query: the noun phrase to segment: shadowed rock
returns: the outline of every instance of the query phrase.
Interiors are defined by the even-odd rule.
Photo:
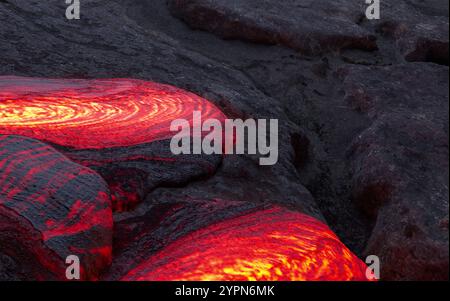
[[[272,44],[282,44],[310,55],[316,55],[324,52],[346,48],[355,48],[367,50],[376,50],[375,37],[357,24],[364,11],[363,7],[359,1],[317,1],[305,0],[299,1],[287,0],[277,1],[275,6],[272,1],[262,0],[228,1],[206,0],[187,1],[183,0],[169,0],[169,7],[173,14],[187,22],[192,28],[206,30],[227,39],[240,39],[253,42]]]
[[[441,64],[448,65],[449,61],[449,34],[448,11],[448,1],[401,1],[392,0],[388,1],[381,1],[382,7],[382,16],[380,20],[373,23],[378,25],[381,32],[393,37],[400,53],[407,61],[416,61],[433,62]]]
[[[143,200],[157,187],[180,187],[190,182],[207,178],[214,175],[222,161],[222,155],[174,155],[170,149],[170,140],[165,140],[135,146],[93,150],[78,150],[55,146],[68,156],[72,160],[84,166],[91,168],[99,173],[106,181],[110,188],[114,211],[124,211],[131,210]]]
[[[357,67],[347,70],[344,82],[347,102],[356,109],[367,114],[372,121],[371,125],[355,138],[349,151],[353,176],[353,196],[358,205],[374,222],[373,230],[365,252],[368,255],[375,254],[381,258],[383,279],[396,280],[415,279],[419,280],[430,279],[439,280],[448,279],[449,256],[448,243],[448,221],[449,199],[448,182],[449,178],[448,165],[448,90],[444,91],[438,87],[448,84],[448,68],[431,64],[416,63],[382,68]],[[371,75],[370,80],[366,80],[367,74]]]

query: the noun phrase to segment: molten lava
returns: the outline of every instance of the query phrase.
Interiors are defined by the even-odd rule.
[[[132,270],[123,279],[141,281],[152,280],[232,280],[241,281],[254,280],[259,281],[267,280],[271,281],[282,280],[322,280],[326,281],[339,280],[367,280],[365,275],[367,266],[351,252],[325,224],[313,218],[302,214],[275,207],[220,222],[205,228],[179,239]]]
[[[192,111],[202,111],[202,118],[226,119],[223,113],[212,104],[196,95],[172,86],[137,80],[123,79],[69,80],[38,79],[11,77],[0,77],[0,134],[13,134],[25,136],[56,144],[81,149],[95,149],[133,145],[171,138],[170,125],[173,120],[180,119],[192,120]]]
[[[222,112],[209,102],[193,94],[171,86],[137,80],[119,79],[75,80],[59,80],[0,77],[0,134],[20,135],[76,149],[90,149],[96,153],[105,148],[122,147],[125,155],[130,146],[171,138],[170,124],[176,119],[184,119],[192,121],[193,111],[202,111],[202,119],[214,118],[223,121],[225,117]],[[177,240],[145,260],[126,275],[123,280],[365,280],[366,266],[342,244],[335,234],[323,223],[303,214],[274,207],[236,217],[205,227]],[[19,186],[3,184],[11,190],[5,192],[11,207],[23,208],[23,204],[16,201],[15,194],[24,193],[31,211],[19,211],[24,217],[31,216],[39,220],[44,242],[65,241],[71,250],[80,244],[66,239],[79,233],[86,234],[98,224],[107,224],[102,219],[105,215],[96,210],[108,210],[99,205],[106,205],[107,192],[97,198],[60,205],[70,209],[68,214],[60,216],[58,210],[51,219],[46,220],[47,208],[53,208],[52,190],[57,183],[63,191],[63,196],[69,196],[84,187],[73,188],[62,184],[72,181],[70,177],[63,179],[50,177],[62,173],[56,165],[57,161],[49,161],[46,170],[50,180],[38,182],[44,187],[39,192],[42,197],[37,199],[28,191],[20,191],[21,187],[33,190],[25,185]],[[136,202],[140,197],[136,188],[140,182],[130,181],[124,190],[123,182],[109,187]],[[35,173],[19,170],[17,166],[11,165],[12,169],[23,177],[22,182],[26,183],[35,178]],[[109,255],[112,250],[101,243],[96,252]],[[0,178],[10,174],[12,170],[0,171]],[[90,208],[85,207],[88,201],[94,202]],[[30,156],[25,149],[20,155]],[[90,237],[94,241],[99,238],[96,234]],[[29,160],[35,166],[43,165]],[[91,219],[81,221],[86,215]],[[33,160],[42,155],[38,152]],[[34,237],[31,233],[23,237]]]

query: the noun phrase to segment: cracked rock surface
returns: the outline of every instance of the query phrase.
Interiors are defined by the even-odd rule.
[[[156,184],[142,196],[143,202],[133,211],[114,214],[115,225],[112,266],[102,277],[113,280],[123,275],[131,258],[138,258],[140,251],[155,240],[153,253],[175,238],[160,239],[161,233],[174,233],[169,225],[158,230],[147,217],[167,212],[166,221],[183,224],[189,221],[181,212],[199,215],[221,199],[249,202],[248,206],[229,210],[226,202],[214,208],[227,216],[272,202],[289,207],[325,221],[351,250],[362,258],[371,254],[380,256],[383,280],[423,280],[448,279],[448,0],[411,0],[383,1],[381,20],[365,20],[363,1],[259,0],[224,1],[212,0],[138,0],[82,1],[81,20],[67,20],[64,16],[66,7],[64,1],[0,0],[0,75],[60,78],[135,78],[170,84],[193,92],[213,102],[230,118],[276,118],[280,120],[279,162],[273,166],[258,166],[258,158],[248,155],[224,157],[214,174],[189,180],[178,180],[182,169],[165,173],[171,185],[156,175],[151,182]],[[21,279],[20,266],[11,254],[0,253],[0,279]],[[208,219],[189,225],[186,233],[215,220]],[[92,156],[88,152],[72,153],[81,158]],[[202,200],[198,208],[185,200]],[[97,171],[109,181],[107,169]],[[141,243],[132,237],[145,234]]]

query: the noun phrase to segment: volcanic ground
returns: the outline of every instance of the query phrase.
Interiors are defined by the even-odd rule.
[[[82,1],[81,20],[66,20],[64,1],[2,0],[0,6],[0,280],[64,280],[67,254],[80,255],[83,279],[118,280],[263,280],[359,280],[365,278],[364,258],[376,254],[380,259],[382,280],[448,280],[448,177],[448,0],[383,0],[381,20],[366,20],[364,1],[354,0],[228,0],[138,0]],[[173,118],[187,118],[198,108],[206,118],[279,119],[279,162],[272,166],[261,166],[255,155],[223,156],[175,156],[170,153],[167,126]]]

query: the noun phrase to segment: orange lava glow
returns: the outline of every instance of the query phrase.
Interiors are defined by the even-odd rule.
[[[0,77],[0,134],[20,135],[76,149],[96,149],[130,146],[159,140],[170,139],[174,134],[170,129],[170,124],[176,119],[186,119],[192,123],[193,111],[200,111],[203,119],[212,118],[222,121],[226,118],[222,112],[209,102],[193,94],[171,86],[138,80],[120,79],[74,80],[40,79],[13,77]],[[366,280],[366,265],[351,252],[325,224],[309,216],[277,207],[273,207],[219,222],[196,231],[177,240],[140,263],[124,276],[123,280],[317,280]],[[66,225],[55,227],[45,235],[47,239],[73,233],[91,226],[95,221],[88,221],[82,228]],[[77,213],[83,205],[77,203],[73,212]],[[137,199],[136,195],[130,193],[130,198]],[[54,226],[49,222],[47,226]]]
[[[0,77],[0,134],[13,134],[25,136],[65,146],[82,149],[97,149],[111,147],[128,146],[171,138],[174,133],[170,132],[170,123],[176,119],[185,119],[192,122],[192,111],[202,111],[202,118],[214,118],[222,121],[226,117],[213,104],[193,94],[172,86],[137,80],[123,79],[67,80],[9,77]]]
[[[338,238],[326,225],[315,219],[303,214],[275,207],[221,222],[197,231],[176,241],[139,265],[125,276],[123,280],[153,281],[166,280],[262,281],[293,281],[297,280],[320,281],[327,281],[366,280],[366,265],[341,243]]]

